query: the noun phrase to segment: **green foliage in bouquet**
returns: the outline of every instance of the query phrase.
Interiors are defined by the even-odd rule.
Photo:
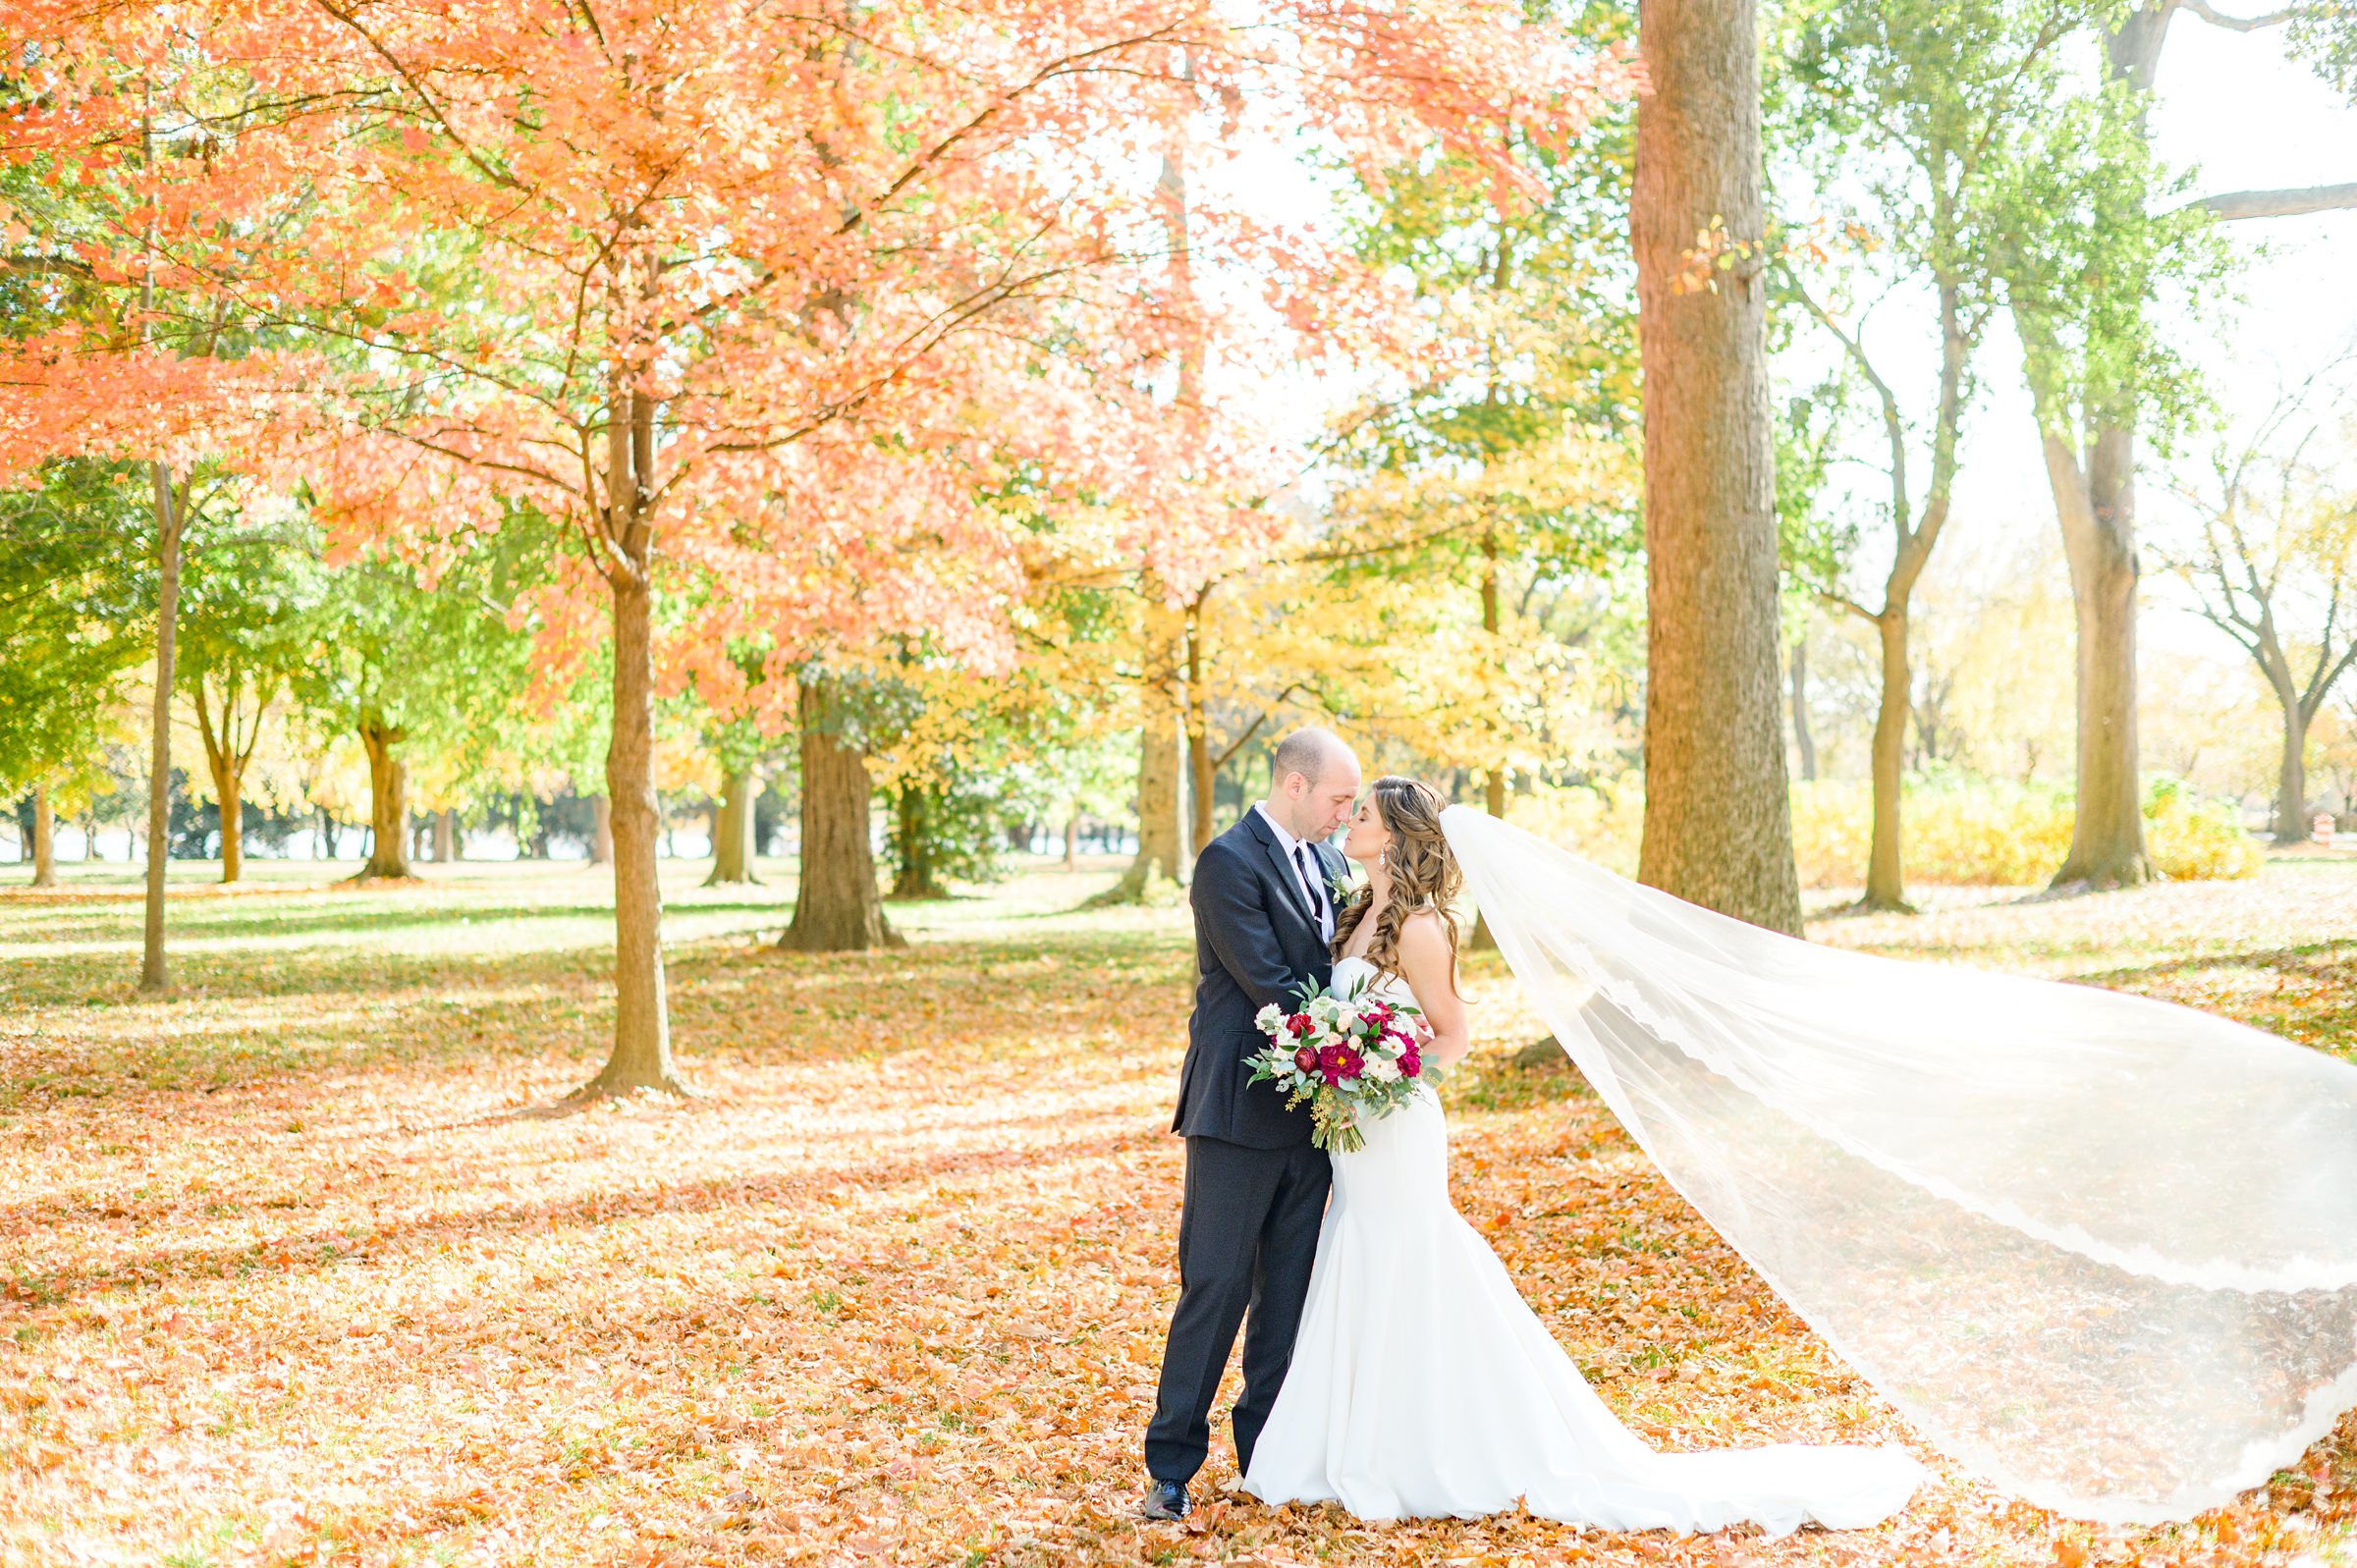
[[[1292,1011],[1274,1005],[1263,1008],[1254,1023],[1273,1043],[1252,1058],[1250,1083],[1272,1082],[1288,1093],[1288,1110],[1309,1104],[1313,1120],[1312,1144],[1331,1152],[1357,1152],[1365,1146],[1357,1117],[1381,1118],[1407,1102],[1430,1070],[1423,1064],[1417,1027],[1421,1011],[1411,1002],[1371,996],[1369,980],[1322,989],[1305,982],[1298,990]]]

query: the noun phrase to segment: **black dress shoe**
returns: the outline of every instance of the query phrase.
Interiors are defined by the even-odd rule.
[[[1190,1504],[1184,1484],[1157,1479],[1151,1482],[1141,1504],[1141,1512],[1149,1519],[1171,1521],[1182,1519],[1189,1511]]]

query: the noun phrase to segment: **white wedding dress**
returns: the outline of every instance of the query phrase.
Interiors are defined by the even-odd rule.
[[[1254,1451],[1243,1487],[1267,1502],[1337,1500],[1363,1520],[1496,1514],[1521,1501],[1535,1515],[1614,1531],[1710,1532],[1748,1521],[1778,1536],[1811,1522],[1834,1529],[1874,1525],[1902,1507],[1923,1478],[1917,1462],[1901,1448],[1789,1445],[1700,1453],[1656,1453],[1618,1423],[1520,1296],[1494,1252],[1453,1208],[1448,1190],[1446,1118],[1429,1085],[1391,1115],[1362,1125],[1364,1149],[1333,1155],[1334,1186],[1289,1371]],[[1374,970],[1365,958],[1338,962],[1337,981]],[[1408,996],[1398,979],[1382,979],[1374,990]]]

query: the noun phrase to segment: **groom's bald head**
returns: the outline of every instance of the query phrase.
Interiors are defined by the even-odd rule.
[[[1275,747],[1272,757],[1272,783],[1281,785],[1288,774],[1298,773],[1311,784],[1318,783],[1330,766],[1340,761],[1353,761],[1349,748],[1330,730],[1317,727],[1301,727],[1285,735]]]
[[[1360,788],[1360,770],[1352,750],[1334,732],[1318,727],[1302,727],[1286,735],[1274,749],[1268,809],[1296,838],[1321,839],[1331,836],[1347,816]]]

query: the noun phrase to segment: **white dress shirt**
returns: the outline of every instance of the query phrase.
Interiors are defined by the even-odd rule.
[[[1321,940],[1331,943],[1334,930],[1334,911],[1332,899],[1326,889],[1323,863],[1312,844],[1297,838],[1271,813],[1264,802],[1254,806],[1271,828],[1288,862],[1292,865],[1315,915]]]

